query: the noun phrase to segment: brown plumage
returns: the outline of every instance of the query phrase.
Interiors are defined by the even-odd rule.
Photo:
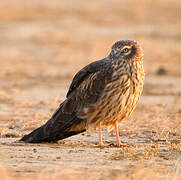
[[[94,129],[99,128],[99,141],[100,145],[103,145],[102,141],[101,126],[107,126],[109,131],[110,129],[115,128],[117,141],[117,145],[120,146],[120,143],[118,129],[118,123],[129,116],[137,104],[142,91],[144,78],[143,61],[143,53],[142,49],[136,41],[127,40],[123,40],[115,43],[112,47],[111,53],[104,59],[91,63],[79,71],[75,76],[71,84],[65,100],[60,106],[47,123],[22,138],[21,141],[36,143],[56,141],[85,131],[89,129]]]

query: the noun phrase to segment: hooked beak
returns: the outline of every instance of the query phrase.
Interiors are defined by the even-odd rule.
[[[114,59],[115,58],[115,54],[116,54],[115,50],[112,50],[110,54],[111,58]]]
[[[112,50],[110,54],[111,58],[114,58],[112,59],[119,57],[120,56],[120,52],[118,52],[114,50]]]

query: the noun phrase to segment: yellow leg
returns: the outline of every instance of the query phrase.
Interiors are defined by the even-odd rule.
[[[99,146],[102,147],[104,146],[102,139],[102,133],[101,128],[101,124],[100,122],[98,127],[99,129]]]
[[[118,122],[116,120],[115,127],[115,131],[117,143],[117,146],[121,146],[121,143],[119,137],[119,133],[118,126]]]

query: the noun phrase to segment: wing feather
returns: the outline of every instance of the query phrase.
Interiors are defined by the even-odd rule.
[[[88,65],[78,72],[73,79],[68,92],[67,94],[67,98],[62,109],[63,112],[69,114],[73,113],[73,112],[77,113],[78,112],[83,108],[95,103],[101,97],[104,92],[104,89],[107,83],[111,80],[113,71],[112,63],[108,60],[106,59],[102,59],[104,60],[97,61]]]
[[[83,81],[91,74],[99,71],[103,68],[105,64],[109,64],[109,60],[105,59],[101,59],[103,60],[96,61],[92,63],[89,64],[80,70],[74,77],[67,93],[66,97],[68,98],[69,96],[81,83]]]

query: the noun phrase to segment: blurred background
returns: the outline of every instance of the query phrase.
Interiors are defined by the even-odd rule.
[[[0,4],[0,137],[4,138],[4,142],[9,141],[8,137],[19,138],[24,134],[45,122],[55,110],[58,105],[65,97],[68,88],[75,73],[90,62],[103,58],[109,54],[112,45],[116,40],[131,39],[135,39],[141,44],[144,50],[144,64],[146,76],[143,95],[139,104],[132,118],[128,121],[123,122],[121,126],[122,130],[121,135],[127,137],[131,134],[142,134],[146,140],[151,136],[163,138],[167,137],[168,133],[176,133],[175,138],[181,138],[181,132],[180,122],[181,116],[181,82],[181,1],[179,0],[112,0],[103,0],[99,1],[95,0],[88,1],[82,0],[33,0],[29,1],[19,0],[2,0]],[[4,158],[4,163],[7,163],[6,158]],[[94,141],[98,137],[95,134]],[[164,156],[168,156],[167,152]]]
[[[180,61],[181,51],[181,4],[179,0],[160,0],[156,1],[148,0],[135,0],[119,1],[113,0],[95,1],[97,0],[88,1],[78,0],[74,1],[58,0],[45,1],[35,0],[28,1],[20,0],[7,0],[0,3],[0,51],[1,67],[0,78],[6,78],[11,81],[15,76],[19,80],[31,78],[47,78],[59,79],[72,77],[76,71],[89,62],[105,57],[109,53],[111,46],[115,41],[123,39],[135,39],[141,43],[144,49],[145,55],[145,61],[144,61],[146,73],[148,75],[156,74],[161,67],[166,74],[179,76],[181,72],[181,65]]]
[[[63,100],[72,78],[78,70],[89,63],[96,60],[101,59],[109,54],[111,46],[115,41],[125,39],[136,39],[142,46],[145,54],[144,63],[146,78],[143,95],[180,95],[181,93],[181,29],[181,2],[178,0],[159,0],[155,1],[149,0],[130,0],[124,1],[110,0],[99,1],[93,0],[89,1],[79,0],[74,1],[58,0],[43,0],[45,1],[35,0],[28,1],[20,0],[7,0],[0,3],[0,65],[1,69],[0,74],[0,100],[14,103],[15,105],[27,101],[29,102],[34,100],[52,102],[56,99]]]

